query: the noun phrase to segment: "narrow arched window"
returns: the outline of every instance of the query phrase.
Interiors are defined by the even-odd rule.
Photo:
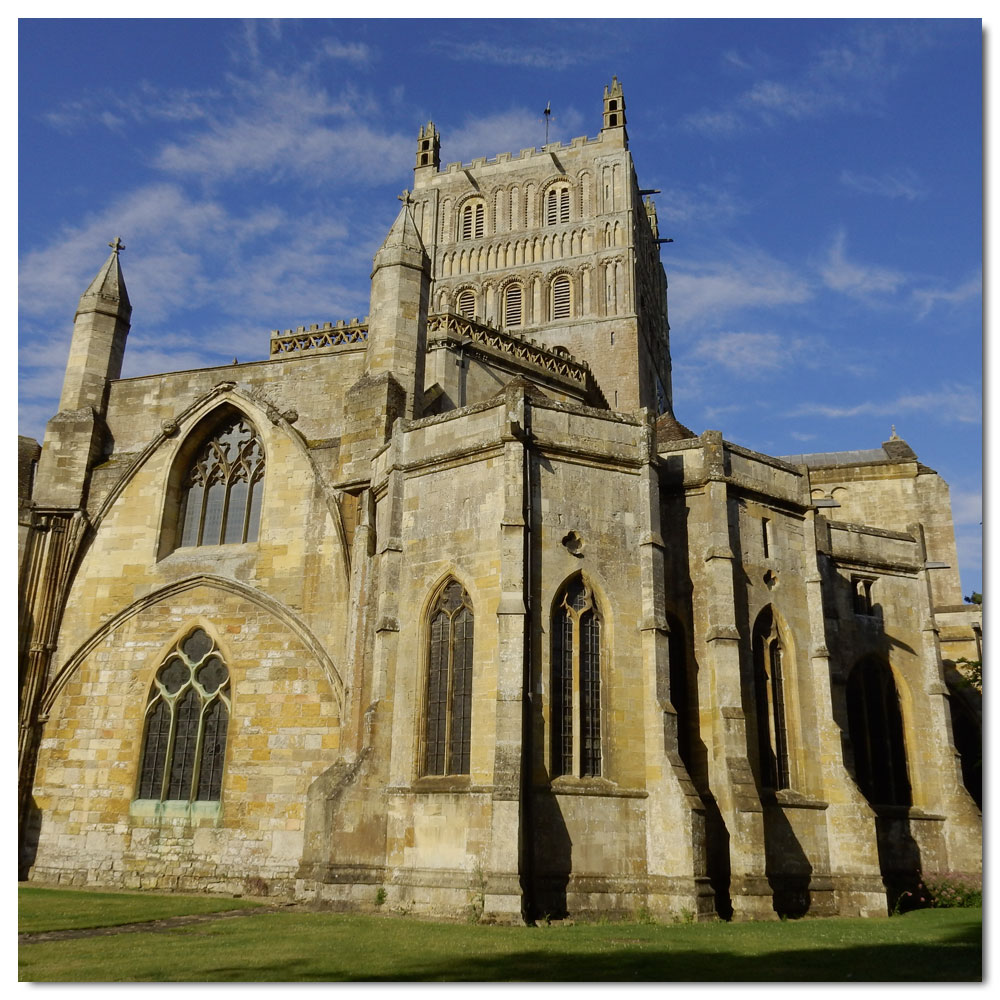
[[[474,626],[473,608],[468,594],[457,581],[451,580],[443,588],[432,608],[430,616],[425,737],[424,773],[428,775],[465,774],[470,773]]]
[[[590,587],[578,576],[565,587],[556,604],[552,622],[552,775],[601,776],[602,770],[601,717],[601,619]]]
[[[485,231],[485,205],[482,201],[468,202],[464,207],[462,212],[461,233],[461,239],[466,240],[483,238]]]
[[[465,290],[459,294],[457,302],[458,312],[462,315],[470,319],[475,317],[475,295],[473,291],[469,290]]]
[[[547,225],[553,225],[568,222],[570,218],[570,194],[568,186],[551,187],[546,196],[546,202],[545,221]]]
[[[264,454],[258,434],[252,423],[242,415],[237,415],[224,424],[198,451],[183,479],[180,518],[181,529],[179,547],[255,542],[258,536],[264,473]]]
[[[863,660],[852,669],[847,684],[848,726],[854,760],[854,776],[859,787],[871,805],[888,805],[909,806],[912,802],[907,765],[899,697],[890,666],[875,657]]]
[[[522,289],[520,284],[512,283],[506,287],[504,294],[504,326],[509,327],[516,327],[522,325]]]
[[[553,319],[562,319],[569,318],[571,314],[571,289],[570,280],[567,275],[559,275],[553,280],[551,288],[551,314]]]
[[[216,801],[220,799],[230,705],[229,673],[216,644],[203,629],[197,627],[173,648],[156,674],[148,698],[136,797],[140,799],[194,801]]]
[[[757,776],[760,788],[776,790],[789,787],[789,764],[782,657],[782,642],[771,608],[765,608],[758,617],[753,632],[752,719],[756,740]]]

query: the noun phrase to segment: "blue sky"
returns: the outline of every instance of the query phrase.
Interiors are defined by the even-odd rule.
[[[40,439],[57,404],[76,302],[120,233],[127,247],[121,258],[133,309],[125,376],[265,358],[270,330],[367,315],[370,261],[400,206],[395,196],[411,183],[417,128],[431,117],[441,130],[443,164],[543,144],[543,107],[551,101],[550,139],[565,141],[600,131],[602,89],[616,73],[625,88],[630,143],[642,187],[662,189],[656,199],[668,278],[676,416],[697,432],[719,428],[729,440],[773,455],[876,447],[896,430],[951,486],[965,592],[981,590],[982,356],[982,35],[980,21],[818,20],[415,21],[22,20],[19,25],[19,431]]]

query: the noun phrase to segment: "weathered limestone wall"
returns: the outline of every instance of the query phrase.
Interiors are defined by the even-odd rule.
[[[339,755],[340,695],[337,677],[289,620],[241,589],[220,584],[202,584],[149,603],[129,617],[104,630],[60,688],[50,708],[36,776],[34,804],[41,814],[41,830],[33,877],[66,883],[230,892],[268,892],[257,880],[268,880],[271,892],[289,891],[302,848],[306,791],[313,778]],[[229,671],[232,696],[221,803],[164,803],[135,800],[146,704],[153,678],[174,643],[199,625],[215,639]]]

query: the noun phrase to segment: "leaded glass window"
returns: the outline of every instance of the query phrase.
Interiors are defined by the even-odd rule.
[[[201,448],[185,476],[182,485],[180,547],[255,542],[258,536],[264,473],[264,454],[257,431],[249,420],[240,415],[227,422]]]
[[[470,770],[474,626],[473,608],[468,594],[457,581],[451,580],[443,588],[431,611],[427,692],[424,773],[428,775],[468,774]]]
[[[216,801],[220,799],[230,705],[229,674],[216,644],[203,629],[197,627],[173,648],[158,671],[149,694],[137,793],[138,799],[195,801]]]
[[[602,772],[601,715],[601,618],[590,588],[579,575],[566,586],[557,604],[552,623],[552,775],[600,776]]]

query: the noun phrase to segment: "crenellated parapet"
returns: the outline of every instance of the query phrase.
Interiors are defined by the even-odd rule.
[[[340,320],[335,323],[313,324],[308,328],[300,326],[295,330],[290,329],[282,333],[277,330],[272,331],[270,342],[270,356],[274,356],[298,353],[309,350],[313,351],[337,348],[366,346],[368,336],[368,316],[363,321],[353,317],[349,322]]]

